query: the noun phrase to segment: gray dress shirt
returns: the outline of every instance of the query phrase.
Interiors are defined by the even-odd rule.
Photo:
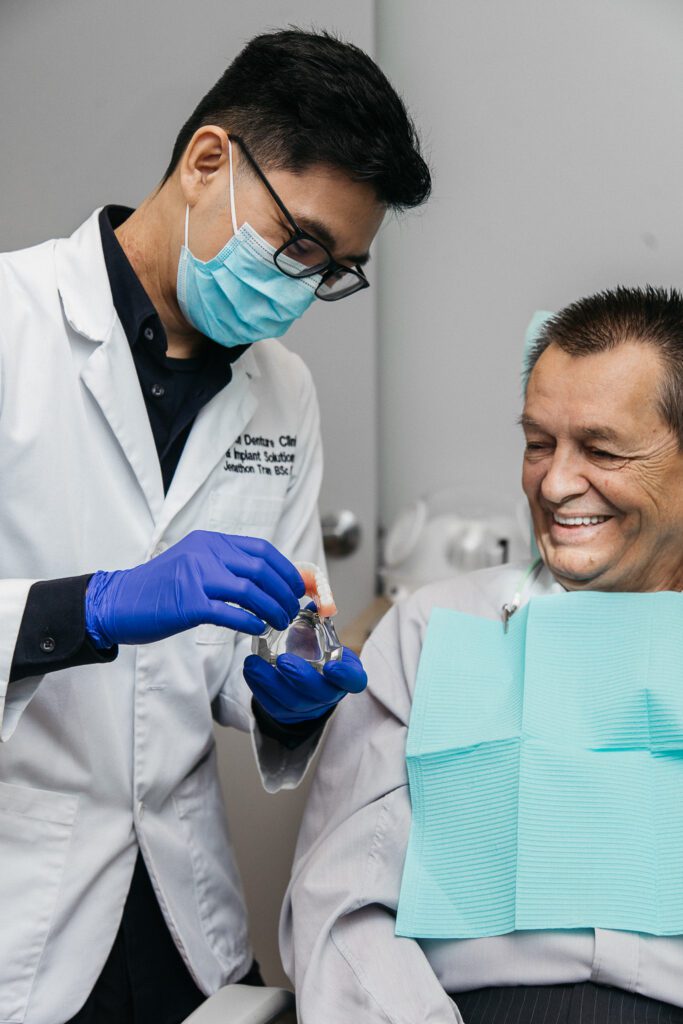
[[[683,939],[604,930],[532,931],[477,939],[422,941],[395,937],[394,926],[411,818],[405,755],[407,733],[418,663],[430,612],[435,606],[500,619],[503,604],[510,602],[522,582],[527,566],[506,566],[428,586],[388,612],[366,645],[362,657],[370,679],[366,692],[343,701],[332,720],[304,818],[281,922],[281,943],[284,965],[296,987],[301,1024],[347,1024],[350,1020],[371,1024],[453,1024],[463,1019],[449,994],[488,986],[539,985],[590,981],[618,987],[683,1007]],[[545,568],[522,588],[521,599],[562,590]]]

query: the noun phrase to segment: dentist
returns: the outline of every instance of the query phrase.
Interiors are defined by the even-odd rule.
[[[175,1024],[225,982],[259,980],[250,949],[245,908],[220,794],[212,730],[213,720],[251,732],[264,786],[271,792],[298,784],[333,706],[366,683],[362,665],[349,651],[321,677],[299,660],[285,657],[276,669],[246,655],[250,634],[291,621],[304,585],[291,560],[322,560],[317,504],[322,466],[316,398],[309,371],[276,340],[316,299],[335,302],[369,286],[362,267],[387,209],[416,206],[429,195],[429,174],[403,104],[377,66],[361,50],[325,35],[292,30],[255,37],[238,56],[181,129],[163,182],[135,211],[111,205],[97,211],[70,237],[0,257],[0,788],[0,1020],[33,1024],[120,1024],[141,1020]]]

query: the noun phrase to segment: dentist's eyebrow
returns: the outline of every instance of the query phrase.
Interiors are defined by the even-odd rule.
[[[303,215],[297,217],[296,213],[291,213],[298,225],[315,238],[321,242],[333,253],[337,247],[337,242],[331,231],[321,222]],[[369,262],[370,256],[368,252],[358,255],[346,255],[338,258],[342,261],[363,266]]]

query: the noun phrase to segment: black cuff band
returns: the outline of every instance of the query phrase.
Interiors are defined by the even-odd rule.
[[[274,718],[252,697],[252,712],[262,734],[277,741],[290,750],[294,750],[322,729],[334,710],[333,706],[320,717],[296,723],[281,723]]]
[[[97,649],[89,639],[85,626],[85,593],[92,574],[82,576],[37,582],[30,588],[15,648],[9,682],[28,677],[86,664],[113,662],[118,653],[118,646],[103,650]]]

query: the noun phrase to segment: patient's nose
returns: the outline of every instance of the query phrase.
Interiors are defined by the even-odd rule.
[[[556,505],[564,503],[573,497],[583,496],[590,488],[590,483],[585,474],[585,464],[579,453],[567,447],[557,446],[548,465],[547,470],[541,484],[541,494],[549,502]]]

